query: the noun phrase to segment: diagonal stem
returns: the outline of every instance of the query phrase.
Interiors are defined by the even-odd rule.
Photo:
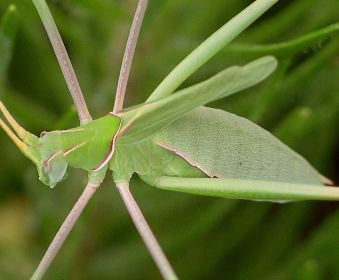
[[[188,78],[197,70],[220,51],[223,48],[234,39],[259,17],[279,0],[258,0],[254,2],[245,9],[229,21],[202,43],[177,65],[157,87],[149,97],[146,102],[148,103],[156,101],[170,95]]]
[[[127,42],[123,59],[121,67],[120,72],[116,94],[114,106],[113,113],[117,113],[122,109],[128,80],[133,59],[140,31],[146,9],[147,8],[148,0],[139,0],[139,1],[134,17]]]
[[[72,97],[78,113],[79,117],[81,123],[85,123],[92,120],[91,116],[89,112],[85,101],[79,84],[74,70],[59,32],[53,18],[51,13],[45,1],[46,0],[32,0],[40,16],[49,38],[60,66],[66,82]]]
[[[47,270],[66,239],[67,238],[75,223],[78,219],[83,210],[93,195],[100,185],[100,183],[94,183],[89,181],[85,189],[67,217],[58,231],[46,252],[41,261],[38,267],[30,280],[37,280],[41,279]]]
[[[134,223],[142,238],[152,257],[164,279],[168,280],[172,280],[177,279],[176,275],[168,260],[155,237],[149,226],[129,189],[129,185],[127,181],[122,183],[117,183],[116,185],[125,204]]]

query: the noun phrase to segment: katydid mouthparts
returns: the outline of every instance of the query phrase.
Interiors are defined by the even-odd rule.
[[[214,33],[180,63],[153,92],[145,103],[131,108],[122,109],[126,85],[141,24],[147,5],[147,1],[140,0],[136,11],[126,49],[119,80],[114,110],[101,118],[93,120],[88,111],[73,69],[51,14],[44,0],[33,0],[44,24],[77,108],[81,124],[75,128],[41,133],[40,138],[23,129],[15,120],[1,101],[0,108],[5,120],[0,119],[0,125],[24,155],[36,164],[40,180],[46,185],[53,187],[65,178],[68,167],[84,169],[90,174],[88,187],[95,189],[100,185],[108,170],[112,171],[113,179],[145,243],[164,278],[169,280],[177,278],[141,213],[128,188],[131,177],[135,172],[146,183],[162,189],[227,198],[278,201],[296,201],[308,199],[323,200],[339,200],[339,187],[323,187],[328,181],[322,176],[303,158],[280,141],[267,131],[246,119],[224,111],[203,106],[209,102],[229,96],[263,81],[277,68],[277,60],[271,56],[262,57],[242,66],[233,66],[198,84],[176,91],[183,81],[191,75],[272,6],[278,0],[263,0],[254,2]],[[48,250],[32,279],[41,279],[94,191],[94,189],[79,200],[82,207],[75,206]]]

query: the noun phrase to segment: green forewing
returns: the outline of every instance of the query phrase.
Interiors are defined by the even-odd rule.
[[[318,173],[307,161],[276,138],[267,131],[246,119],[224,111],[205,107],[200,107],[187,114],[158,133],[155,137],[155,141],[162,147],[175,153],[210,177],[223,178],[262,180],[299,183],[304,184],[322,184]]]
[[[237,92],[259,83],[270,75],[275,69],[277,65],[275,57],[267,56],[251,62],[243,66],[232,66],[203,82],[177,92],[170,96],[152,103],[147,103],[141,106],[126,112],[122,115],[123,123],[120,141],[125,144],[140,141],[152,135],[179,118],[189,111],[197,107],[217,99],[223,98]]]

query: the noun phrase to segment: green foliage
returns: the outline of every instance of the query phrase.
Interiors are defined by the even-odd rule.
[[[18,22],[18,18],[15,5],[10,5],[1,19],[0,26],[0,52],[1,56],[0,65],[0,97],[2,97],[8,69],[8,65],[12,56],[13,49],[14,45],[15,37],[17,30]]]
[[[136,179],[132,182],[133,190],[161,243],[183,279],[217,279],[224,275],[231,279],[334,279],[338,276],[339,214],[336,203],[303,203],[283,205],[215,199],[162,191],[147,187]],[[338,182],[339,86],[338,74],[339,39],[336,32],[321,33],[315,40],[300,41],[303,37],[338,21],[337,0],[303,0],[282,2],[249,30],[184,83],[183,88],[202,81],[229,65],[246,63],[263,55],[278,54],[271,46],[279,46],[279,67],[272,77],[264,83],[231,98],[216,101],[211,105],[249,118],[271,130],[282,140],[304,156],[325,175]],[[27,279],[38,263],[42,253],[82,189],[84,173],[77,172],[59,187],[51,191],[37,181],[34,166],[25,161],[4,135],[0,134],[1,155],[0,172],[0,279]],[[94,198],[47,275],[46,279],[159,279],[159,275],[140,239],[133,227],[111,182],[107,182]],[[111,110],[123,50],[134,5],[124,1],[106,1],[102,0],[78,1],[50,1],[52,10],[68,49],[90,108],[99,117]],[[21,21],[11,64],[7,72],[7,86],[1,94],[15,116],[31,131],[51,130],[55,128],[67,128],[77,123],[76,115],[70,111],[71,99],[37,14],[30,0],[5,0],[0,2],[0,15],[4,14],[9,4],[16,4]],[[130,106],[144,101],[163,77],[197,45],[250,2],[233,0],[197,1],[151,1],[142,32],[128,92],[127,102]],[[299,42],[293,51],[278,42]],[[1,49],[0,66],[7,62]],[[259,42],[261,51],[253,51]]]

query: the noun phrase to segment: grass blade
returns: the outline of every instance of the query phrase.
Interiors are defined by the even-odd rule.
[[[290,56],[316,44],[317,44],[326,39],[339,33],[339,23],[335,23],[321,29],[312,32],[294,39],[282,42],[270,44],[263,45],[259,44],[245,45],[247,44],[235,44],[229,47],[224,51],[228,52],[243,53],[247,54],[266,55],[284,56],[288,55]]]
[[[339,200],[339,187],[333,187],[288,183],[254,180],[232,179],[198,178],[187,178],[161,177],[156,184],[157,187],[164,189],[201,195],[205,195],[225,198],[242,199],[264,200],[273,201],[289,201],[312,200]]]
[[[213,34],[199,46],[179,64],[172,71],[159,85],[147,100],[147,102],[152,102],[158,100],[167,96],[174,92],[176,88],[199,68],[204,64],[223,48],[259,17],[279,0],[262,0],[254,2],[244,10],[228,22]]]
[[[10,5],[1,20],[0,27],[0,97],[2,97],[2,93],[4,85],[6,80],[9,63],[12,56],[12,54],[15,38],[17,32],[18,22],[18,16],[16,8],[14,5]]]

